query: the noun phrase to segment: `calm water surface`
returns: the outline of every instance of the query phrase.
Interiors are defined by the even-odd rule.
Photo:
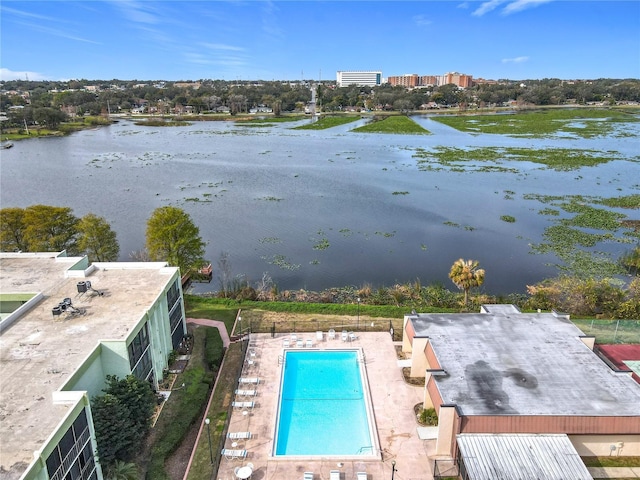
[[[130,253],[144,247],[146,222],[155,208],[170,204],[185,209],[199,227],[202,238],[207,242],[206,256],[215,266],[222,252],[228,252],[233,275],[243,275],[254,284],[267,271],[281,289],[295,288],[320,289],[333,286],[370,284],[374,287],[419,279],[425,284],[438,282],[455,289],[447,276],[451,264],[460,257],[477,259],[486,271],[485,291],[496,294],[525,291],[527,285],[557,274],[555,256],[532,254],[530,244],[540,243],[543,232],[553,219],[537,213],[547,205],[523,198],[524,194],[620,196],[639,192],[640,168],[638,161],[619,161],[562,173],[528,162],[501,162],[501,167],[516,168],[518,172],[475,172],[471,161],[465,171],[421,171],[413,155],[416,149],[443,146],[467,148],[487,147],[568,148],[618,151],[632,160],[637,154],[640,131],[636,123],[623,126],[635,135],[623,138],[577,139],[568,138],[530,139],[461,133],[425,117],[414,118],[434,135],[374,135],[349,132],[363,121],[323,131],[290,130],[310,120],[267,127],[245,127],[229,122],[198,122],[186,127],[139,127],[128,121],[63,137],[16,142],[14,149],[1,151],[0,204],[5,207],[39,204],[71,207],[78,218],[90,212],[105,217],[119,236],[122,260],[130,260]],[[616,244],[604,246],[615,256],[629,247]],[[197,292],[218,289],[218,283],[196,285]],[[502,214],[517,218],[515,224],[501,221]]]

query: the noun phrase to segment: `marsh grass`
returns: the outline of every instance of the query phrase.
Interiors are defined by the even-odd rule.
[[[315,122],[308,124],[300,126],[293,128],[296,130],[321,130],[330,128],[350,123],[360,119],[362,117],[356,116],[323,116]]]
[[[612,134],[618,124],[636,122],[640,120],[628,113],[617,110],[603,109],[577,109],[548,109],[523,113],[490,115],[438,116],[431,117],[436,121],[447,125],[458,130],[474,134],[482,133],[526,136],[531,137],[557,135],[562,133],[585,138],[590,138]],[[628,132],[620,135],[628,136]]]
[[[608,253],[597,251],[598,246],[611,242],[630,244],[640,240],[640,231],[634,228],[633,223],[628,223],[624,214],[603,208],[598,208],[597,205],[634,208],[640,208],[638,195],[608,198],[590,197],[580,195],[563,197],[559,196],[525,195],[524,199],[534,199],[544,203],[551,203],[555,208],[544,208],[538,213],[552,217],[553,224],[543,230],[543,242],[530,246],[533,253],[554,253],[564,264],[558,265],[559,269],[582,278],[593,276],[597,278],[625,274],[624,267],[618,259],[612,258]]]
[[[255,124],[259,125],[264,124],[283,123],[299,121],[307,117],[300,115],[289,115],[287,116],[271,116],[252,118],[244,118],[236,120],[235,124],[244,125],[250,125]]]
[[[374,121],[363,126],[352,130],[352,132],[369,133],[398,134],[429,134],[431,133],[406,116],[387,116],[382,119],[374,118]]]
[[[558,171],[565,171],[594,166],[611,161],[625,158],[614,151],[604,152],[593,150],[579,150],[559,148],[537,149],[508,147],[478,148],[465,149],[453,147],[444,147],[438,146],[431,150],[417,149],[413,156],[418,159],[418,168],[422,170],[434,170],[433,164],[449,168],[453,171],[460,171],[469,170],[491,172],[498,170],[518,173],[516,169],[498,166],[490,168],[486,166],[466,165],[469,161],[498,163],[509,161],[527,161],[541,164]]]

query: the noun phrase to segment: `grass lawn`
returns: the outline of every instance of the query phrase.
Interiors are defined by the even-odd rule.
[[[206,429],[202,434],[197,445],[192,464],[188,475],[187,480],[198,480],[214,478],[213,473],[217,471],[218,466],[216,461],[226,434],[226,424],[229,414],[230,405],[233,400],[233,393],[236,383],[236,379],[243,364],[243,355],[240,342],[230,345],[225,355],[224,364],[219,374],[217,382],[209,410],[204,415],[211,420],[209,427],[211,438],[211,452],[209,448],[209,439]],[[211,453],[213,454],[215,464],[211,465]]]
[[[587,467],[640,467],[640,456],[606,456],[604,457],[581,457]]]
[[[350,123],[360,119],[360,116],[321,116],[316,122],[293,128],[299,130],[321,130],[330,128],[341,125]]]
[[[564,133],[586,138],[612,134],[615,124],[640,121],[639,119],[625,112],[607,109],[577,109],[549,109],[512,114],[448,116],[432,116],[433,120],[437,121],[462,131],[472,133],[482,133],[527,136],[544,136]],[[620,132],[619,137],[627,134]]]
[[[429,134],[431,133],[406,116],[402,115],[400,116],[387,116],[380,120],[374,118],[373,122],[353,130],[353,132],[375,133],[396,134]]]

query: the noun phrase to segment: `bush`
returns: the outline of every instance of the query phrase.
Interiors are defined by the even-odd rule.
[[[427,409],[422,409],[418,416],[418,420],[420,424],[431,426],[438,426],[438,417],[436,412],[434,408],[429,408]]]
[[[209,328],[206,330],[205,345],[205,363],[212,372],[216,372],[222,361],[224,354],[224,346],[218,329],[213,328]]]

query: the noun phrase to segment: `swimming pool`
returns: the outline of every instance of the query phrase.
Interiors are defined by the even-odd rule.
[[[368,394],[365,389],[366,384],[360,352],[356,350],[327,350],[323,351],[285,351],[274,447],[274,456],[376,456],[372,417],[369,410]]]

